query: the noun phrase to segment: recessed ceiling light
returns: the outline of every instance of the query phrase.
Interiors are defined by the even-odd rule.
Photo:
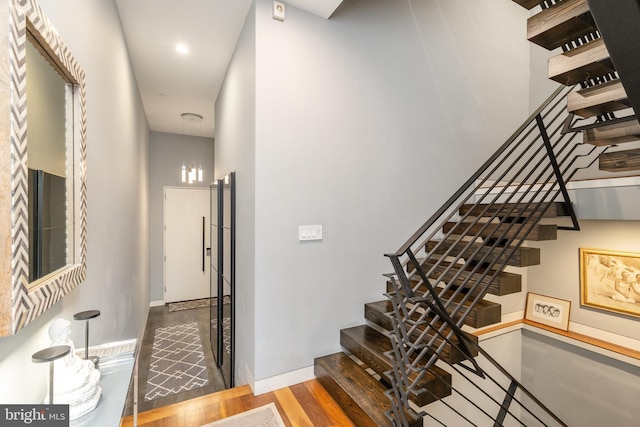
[[[187,45],[183,43],[178,43],[175,47],[176,51],[181,54],[187,54],[189,51],[189,49]]]

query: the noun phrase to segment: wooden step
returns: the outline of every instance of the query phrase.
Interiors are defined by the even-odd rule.
[[[625,109],[630,107],[626,92],[620,80],[617,79],[591,87],[569,93],[567,97],[567,111],[582,117],[587,118]]]
[[[564,0],[545,10],[529,18],[527,22],[527,36],[528,40],[549,50],[552,50],[569,43],[585,35],[596,31],[597,28],[590,12],[587,0]]]
[[[466,260],[472,260],[480,262],[493,262],[498,265],[507,265],[517,267],[525,267],[540,264],[540,249],[532,247],[510,247],[505,249],[501,247],[497,247],[493,248],[485,243],[479,242],[458,241],[458,239],[451,238],[444,240],[432,240],[427,242],[424,249],[430,254],[442,255],[447,251],[454,256],[459,256]],[[468,244],[469,248],[465,249]],[[512,256],[508,256],[511,252]]]
[[[391,321],[391,317],[393,314],[393,310],[392,303],[388,300],[382,300],[377,302],[365,303],[365,318],[375,324],[388,331],[392,331],[393,327]]]
[[[314,359],[314,373],[318,380],[356,425],[364,427],[394,426],[392,422],[385,413],[391,409],[390,399],[385,395],[386,388],[344,353],[341,352]],[[423,423],[422,418],[410,422],[410,427],[422,427]]]
[[[439,279],[447,283],[452,280],[454,276],[460,268],[466,269],[459,275],[454,284],[460,286],[466,282],[466,288],[475,287],[479,285],[484,288],[488,283],[487,293],[500,296],[520,292],[522,287],[522,279],[521,275],[509,272],[502,271],[498,272],[494,271],[489,271],[485,276],[484,272],[488,270],[482,266],[472,272],[475,266],[471,264],[467,265],[454,266],[445,274],[444,270],[452,263],[443,260],[436,269],[431,272],[430,279]],[[427,261],[419,260],[425,272],[430,270],[434,265],[434,260]],[[413,267],[409,264],[408,269],[410,274],[414,271]]]
[[[640,124],[637,119],[634,117],[627,120],[604,125],[595,128],[589,129],[583,131],[583,142],[589,144],[600,146],[612,145],[636,141],[640,139]]]
[[[391,318],[393,311],[392,303],[388,300],[374,303],[365,304],[365,315],[366,319],[388,330],[392,330]],[[465,355],[457,348],[458,338],[454,336],[450,339],[453,345],[448,343],[444,346],[439,358],[450,364],[455,364],[460,362],[466,360]],[[413,339],[418,338],[426,329],[427,325],[419,325],[411,337]],[[411,322],[417,322],[419,317],[419,313],[414,313],[411,317]],[[431,327],[431,330],[426,334],[429,340],[436,333]],[[476,343],[479,341],[475,335],[464,334]],[[438,336],[434,342],[438,345],[444,341],[442,337]],[[477,349],[471,348],[472,355],[477,356]],[[446,336],[450,331],[450,328],[446,327],[443,332]],[[434,327],[439,328],[443,323],[438,321]]]
[[[599,157],[599,169],[604,171],[615,172],[635,171],[640,170],[640,149],[633,149],[629,150],[625,150],[603,153]]]
[[[384,353],[393,351],[392,344],[389,337],[366,325],[362,325],[341,330],[340,340],[341,346],[356,357],[390,384],[390,378],[392,367],[390,360]],[[411,394],[411,400],[419,406],[424,406],[451,394],[451,374],[434,365],[419,382],[419,387],[424,391],[417,393]],[[417,372],[411,371],[409,378],[414,382],[417,378]]]
[[[541,0],[513,0],[514,2],[528,10],[530,10],[539,5],[543,1]]]
[[[495,203],[490,205],[482,204],[465,204],[458,210],[461,216],[469,215],[475,217],[479,216],[490,217],[494,215],[499,218],[527,218],[535,215],[539,218],[554,218],[560,216],[564,216],[563,203],[559,202],[552,202],[548,203]],[[539,212],[546,207],[541,217]]]
[[[483,327],[495,324],[501,322],[501,304],[490,301],[481,298],[475,305],[465,319],[463,324],[477,329]],[[454,297],[454,290],[448,290],[441,298],[446,305],[451,299],[453,304],[458,305],[464,297],[466,293],[464,290]],[[418,292],[423,295],[429,291],[425,284],[418,288]],[[387,283],[387,293],[393,293],[394,289],[392,284],[389,280]],[[467,307],[471,304],[471,300],[473,300],[473,296],[470,296],[463,304]],[[412,287],[418,286],[418,279],[413,279],[411,283]],[[458,321],[459,316],[453,318]]]
[[[502,239],[500,240],[509,239],[535,241],[556,240],[557,236],[557,226],[553,224],[536,224],[532,226],[528,224],[494,223],[487,224],[485,223],[477,223],[475,224],[463,222],[458,223],[452,222],[446,222],[443,227],[444,234],[450,233],[454,235],[458,235],[479,236],[483,238]],[[532,230],[528,231],[529,227]]]
[[[548,60],[548,78],[565,85],[569,86],[592,79],[606,75],[615,71],[614,67],[603,39],[599,38],[576,48],[553,57]]]

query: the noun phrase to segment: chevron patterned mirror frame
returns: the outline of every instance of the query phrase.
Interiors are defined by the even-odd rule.
[[[7,53],[0,56],[0,336],[12,335],[39,316],[85,279],[86,275],[86,140],[85,77],[84,73],[38,5],[32,0],[0,0],[0,50]],[[71,144],[67,152],[67,169],[73,176],[67,182],[73,189],[68,191],[67,210],[68,224],[67,265],[33,283],[29,283],[29,220],[28,197],[26,75],[26,43],[32,43],[63,78],[66,83],[66,106],[68,122],[73,128],[67,130],[67,144]]]

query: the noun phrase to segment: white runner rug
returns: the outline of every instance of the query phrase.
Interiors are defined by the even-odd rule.
[[[144,402],[155,399],[209,385],[208,375],[197,323],[192,323],[163,328],[159,328],[155,330],[151,359]]]
[[[274,403],[269,403],[269,404],[247,411],[201,426],[203,427],[286,427]]]

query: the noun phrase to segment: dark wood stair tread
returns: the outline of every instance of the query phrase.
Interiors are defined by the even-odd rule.
[[[576,48],[560,54],[549,59],[548,64],[548,75],[549,79],[568,86],[600,77],[616,71],[614,67],[603,39],[599,38]]]
[[[385,414],[391,407],[390,399],[385,394],[386,388],[349,357],[340,351],[339,353],[321,357],[314,359],[314,373],[318,380],[356,425],[366,427],[393,426],[392,422]],[[422,418],[411,422],[411,427],[418,427],[423,425]]]
[[[518,267],[525,267],[540,264],[540,249],[538,248],[521,246],[504,248],[499,246],[493,247],[489,244],[477,241],[472,242],[452,238],[443,240],[432,240],[427,242],[424,249],[430,254],[444,255],[448,250],[449,255],[461,258],[467,260],[469,259],[480,262],[494,262],[498,265],[506,265]]]
[[[488,270],[481,266],[476,269],[474,265],[469,264],[453,266],[448,272],[443,271],[452,263],[443,260],[431,273],[429,278],[434,279],[438,278],[446,283],[453,280],[454,276],[461,267],[465,270],[458,277],[455,284],[461,287],[464,281],[467,288],[474,287],[478,285],[485,287],[488,285],[486,293],[500,296],[520,292],[522,287],[522,278],[519,274],[503,271],[498,271]],[[425,272],[431,270],[435,262],[432,260],[427,261],[419,260]],[[413,271],[412,267],[408,266],[409,274]]]
[[[502,223],[474,223],[461,222],[457,223],[453,222],[448,222],[443,225],[443,231],[447,234],[477,236],[485,238],[525,240],[535,241],[556,240],[557,236],[557,226],[553,224],[530,224],[526,223],[522,224]]]
[[[589,33],[595,32],[597,28],[590,12],[587,0],[564,0],[548,8],[543,10],[539,13],[529,18],[527,22],[527,36],[528,40],[549,50],[555,49]]]
[[[587,118],[596,116],[625,109],[630,107],[626,92],[620,80],[616,79],[599,85],[572,92],[567,97],[567,111],[582,117]]]
[[[342,329],[340,335],[340,344],[348,351],[383,378],[390,384],[389,373],[392,369],[391,361],[384,353],[392,351],[392,342],[388,336],[366,325],[361,325],[354,327]],[[444,370],[434,365],[424,376],[418,385],[424,391],[411,395],[411,400],[419,406],[426,405],[451,394],[451,375]],[[409,376],[411,381],[415,381],[417,377],[417,372],[411,372]]]
[[[473,328],[480,328],[501,322],[501,304],[483,299],[479,299],[464,320],[464,324]],[[466,294],[463,290],[453,297],[454,290],[448,290],[441,298],[446,305],[453,298],[453,304],[458,305]],[[475,297],[469,296],[462,304],[466,307],[460,311],[465,311]],[[423,284],[418,290],[422,296],[427,293],[428,288]],[[387,292],[391,294],[394,290],[390,280],[387,284]],[[459,315],[453,318],[457,321]],[[412,285],[416,285],[415,281]]]
[[[542,0],[513,0],[514,2],[523,7],[529,10],[530,10],[539,5],[540,5],[541,1]]]
[[[538,218],[554,218],[560,216],[564,216],[563,202],[547,202],[545,203],[510,203],[476,204],[466,204],[461,206],[459,210],[459,215],[481,216],[488,217],[495,216],[499,218],[504,217],[514,218],[515,217],[521,217],[526,218],[534,215]],[[540,211],[544,212],[540,217]]]
[[[589,129],[583,131],[583,142],[589,144],[600,146],[612,145],[636,141],[640,139],[640,124],[635,117],[631,117],[629,120],[626,120],[609,124],[605,124],[601,126]]]
[[[375,303],[369,303],[365,305],[365,315],[366,319],[385,329],[392,330],[391,317],[393,314],[393,307],[389,300]],[[442,351],[438,357],[449,364],[454,364],[466,360],[465,356],[457,347],[458,339],[454,334],[450,339],[452,344],[448,343],[444,346]],[[427,326],[422,324],[417,326],[415,331],[412,337],[415,338],[426,330]],[[420,313],[414,313],[409,321],[413,324],[418,321]],[[444,340],[439,334],[434,341],[438,347]],[[476,336],[465,333],[471,340],[477,343],[478,340]],[[443,329],[443,335],[448,335],[451,331],[448,326]],[[426,333],[430,338],[437,334],[433,330]],[[477,357],[477,349],[471,348],[472,355]],[[443,322],[437,321],[433,327],[439,328]]]
[[[599,169],[604,171],[617,172],[633,171],[640,170],[640,149],[636,149],[615,151],[600,154],[599,159]]]

